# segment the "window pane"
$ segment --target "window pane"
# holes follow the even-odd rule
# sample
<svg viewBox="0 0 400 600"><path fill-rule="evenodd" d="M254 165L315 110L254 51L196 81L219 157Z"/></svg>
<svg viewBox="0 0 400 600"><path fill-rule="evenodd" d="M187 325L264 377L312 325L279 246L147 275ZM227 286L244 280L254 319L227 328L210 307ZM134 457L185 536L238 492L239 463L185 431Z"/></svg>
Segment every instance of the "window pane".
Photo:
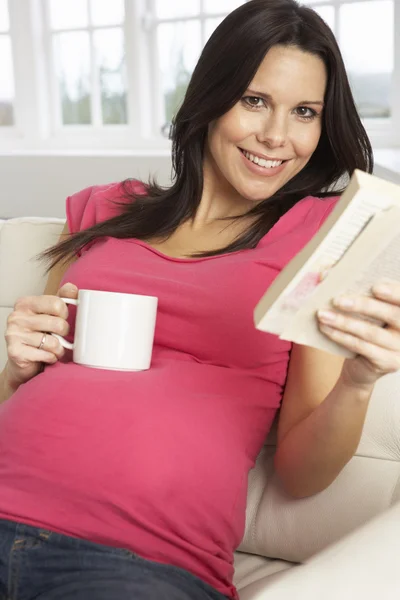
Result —
<svg viewBox="0 0 400 600"><path fill-rule="evenodd" d="M124 35L122 29L116 27L115 29L99 30L94 33L94 38L96 53L98 74L100 82L100 86L103 120L104 124L127 124L127 99L126 95L127 87L126 83L125 60Z"/></svg>
<svg viewBox="0 0 400 600"><path fill-rule="evenodd" d="M394 66L394 2L390 0L375 0L370 2L366 1L343 5L340 10L340 42L356 101L362 117L378 118L389 117L391 113L390 104L391 79ZM354 28L354 23L360 23L360 27Z"/></svg>
<svg viewBox="0 0 400 600"><path fill-rule="evenodd" d="M86 27L88 24L88 9L87 0L49 0L50 18L50 22L52 29L56 30L73 28Z"/></svg>
<svg viewBox="0 0 400 600"><path fill-rule="evenodd" d="M102 26L122 24L125 17L125 13L124 0L106 0L90 0L91 16L91 21L94 26Z"/></svg>
<svg viewBox="0 0 400 600"><path fill-rule="evenodd" d="M8 5L7 0L0 0L0 32L7 32L9 29L9 22Z"/></svg>
<svg viewBox="0 0 400 600"><path fill-rule="evenodd" d="M12 59L11 42L10 37L5 35L0 35L0 55L1 59L0 80L0 126L10 126L14 124L13 104L14 96L14 83Z"/></svg>
<svg viewBox="0 0 400 600"><path fill-rule="evenodd" d="M64 125L79 124L91 124L91 116L90 77L91 74L90 61L90 51L89 34L84 32L73 32L69 33L63 33L55 36L55 53L59 83L60 94L62 105L62 119Z"/></svg>
<svg viewBox="0 0 400 600"><path fill-rule="evenodd" d="M245 3L245 0L205 0L204 4L204 8L205 12L213 14L221 14L225 13L227 14L231 12L237 8L241 5Z"/></svg>
<svg viewBox="0 0 400 600"><path fill-rule="evenodd" d="M171 18L176 17L191 16L196 15L200 13L200 0L155 0L156 14L157 18Z"/></svg>
<svg viewBox="0 0 400 600"><path fill-rule="evenodd" d="M333 5L329 5L325 6L317 6L312 8L316 11L334 32L335 20L335 10Z"/></svg>
<svg viewBox="0 0 400 600"><path fill-rule="evenodd" d="M158 42L159 62L161 70L162 84L162 88L165 106L165 119L170 122L172 118L182 101L193 70L200 55L201 51L201 29L199 21L190 21L164 24L158 25Z"/></svg>

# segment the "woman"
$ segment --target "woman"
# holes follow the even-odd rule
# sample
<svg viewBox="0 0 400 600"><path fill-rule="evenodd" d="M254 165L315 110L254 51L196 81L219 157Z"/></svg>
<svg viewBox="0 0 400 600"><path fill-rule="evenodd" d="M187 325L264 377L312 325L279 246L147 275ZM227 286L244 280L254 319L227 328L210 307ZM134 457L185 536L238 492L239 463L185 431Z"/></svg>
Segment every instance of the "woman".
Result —
<svg viewBox="0 0 400 600"><path fill-rule="evenodd" d="M374 288L372 296L341 299L341 314L318 315L322 332L358 354L356 358L344 361L312 349L290 344L254 329L253 308L275 276L315 233L338 200L328 190L356 168L372 171L371 147L356 111L341 57L332 33L316 13L292 0L252 0L229 15L212 36L202 54L173 127L174 182L168 189L133 181L83 190L67 199L67 225L60 244L45 254L54 260L44 296L20 298L9 320L6 335L9 359L2 376L3 403L0 408L0 578L2 597L54 599L218 599L238 596L232 583L233 553L243 536L247 478L281 403L275 467L285 489L297 498L317 493L329 485L356 451L374 383L380 376L398 368L400 359L400 289L394 284ZM159 307L152 364L148 372L132 373L90 369L74 364L51 333L73 334L74 313L56 295L76 296L78 287L158 295ZM387 323L385 330L356 318L352 312L375 316Z"/></svg>

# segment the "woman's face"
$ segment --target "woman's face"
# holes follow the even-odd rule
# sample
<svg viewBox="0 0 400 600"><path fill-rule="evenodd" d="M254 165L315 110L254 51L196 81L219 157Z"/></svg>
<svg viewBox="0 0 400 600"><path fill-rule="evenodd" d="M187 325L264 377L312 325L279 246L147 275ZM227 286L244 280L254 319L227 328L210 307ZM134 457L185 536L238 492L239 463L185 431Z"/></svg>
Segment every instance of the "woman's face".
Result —
<svg viewBox="0 0 400 600"><path fill-rule="evenodd" d="M276 46L267 53L248 89L240 101L228 112L210 125L205 156L205 173L208 182L221 192L230 195L234 192L244 199L256 202L270 197L304 168L317 147L321 134L324 99L327 82L327 75L324 63L320 58L294 47Z"/></svg>

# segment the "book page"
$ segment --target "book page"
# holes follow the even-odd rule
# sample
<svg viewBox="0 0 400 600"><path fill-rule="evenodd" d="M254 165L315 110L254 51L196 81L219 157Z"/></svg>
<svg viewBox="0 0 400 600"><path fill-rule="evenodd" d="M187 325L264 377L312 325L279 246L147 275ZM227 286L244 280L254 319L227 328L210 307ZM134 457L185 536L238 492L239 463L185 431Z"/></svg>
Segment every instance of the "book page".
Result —
<svg viewBox="0 0 400 600"><path fill-rule="evenodd" d="M255 314L255 323L259 329L280 335L285 329L304 303L315 293L318 287L327 276L332 268L343 258L357 238L368 225L373 217L392 206L400 206L400 188L386 182L379 194L375 188L380 181L375 177L362 173L362 182L365 187L355 186L354 178L349 187L354 195L351 201L325 236L312 255L303 265L294 272L290 281L275 300L269 306L268 297L274 297L274 282L256 307ZM284 276L292 268L290 263L276 279L279 287L279 277ZM393 187L397 192L397 197L393 191Z"/></svg>
<svg viewBox="0 0 400 600"><path fill-rule="evenodd" d="M371 288L377 281L377 277L382 278L388 278L400 281L400 231L388 243L387 247L377 256L371 262L367 269L361 271L345 292L351 294L358 293L368 293ZM399 229L400 230L400 222Z"/></svg>
<svg viewBox="0 0 400 600"><path fill-rule="evenodd" d="M357 237L366 226L373 216L379 212L390 208L393 204L393 199L382 196L378 197L373 193L368 190L361 189L356 195L353 201L348 207L345 212L331 231L329 237L327 236L325 245L314 259L314 265L319 270L323 269L325 265L329 268L339 261Z"/></svg>
<svg viewBox="0 0 400 600"><path fill-rule="evenodd" d="M371 220L346 254L332 269L309 300L302 305L291 320L287 322L280 338L303 344L308 345L337 354L348 356L354 355L330 340L319 331L316 316L317 310L324 308L331 308L333 298L345 294L360 294L371 295L371 287L383 277L400 281L400 208L394 207L377 215Z"/></svg>

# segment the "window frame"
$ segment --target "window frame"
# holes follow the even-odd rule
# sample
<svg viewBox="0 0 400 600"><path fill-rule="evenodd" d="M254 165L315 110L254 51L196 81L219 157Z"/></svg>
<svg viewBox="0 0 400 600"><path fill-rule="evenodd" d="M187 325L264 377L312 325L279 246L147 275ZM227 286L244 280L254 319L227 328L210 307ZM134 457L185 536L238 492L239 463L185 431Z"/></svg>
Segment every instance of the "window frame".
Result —
<svg viewBox="0 0 400 600"><path fill-rule="evenodd" d="M184 17L157 18L155 14L155 0L125 0L125 31L127 80L131 82L127 94L128 125L85 126L75 125L57 127L55 111L55 74L51 67L51 31L46 26L47 0L27 0L23 2L8 2L10 21L10 29L14 66L15 99L14 104L14 125L0 127L0 151L78 151L83 150L102 152L109 150L152 153L167 152L170 148L170 142L161 136L157 128L163 110L162 101L161 79L158 75L157 28L161 23L201 19L202 41L204 41L206 19L224 17L228 13L212 14L203 10L205 0L201 0L200 12L196 16ZM363 119L374 148L386 148L400 146L400 35L396 34L395 42L394 71L392 89L392 117L388 119ZM312 7L330 4L337 7L345 3L356 3L361 0L318 0ZM394 30L400 33L400 2L394 1ZM336 10L336 33L338 30L338 10ZM134 56L141 56L141 61L135 61Z"/></svg>
<svg viewBox="0 0 400 600"><path fill-rule="evenodd" d="M153 117L153 121L154 135L159 135L159 130L163 123L164 119L164 109L162 97L160 77L156 76L160 72L158 56L157 35L157 29L160 25L196 21L200 21L201 39L201 47L204 47L206 41L206 20L213 19L225 18L230 12L209 13L205 8L205 0L199 0L199 12L193 15L186 16L164 17L158 17L156 13L156 4L157 0L145 0L146 8L146 16L144 22L144 28L148 37L148 47L151 48L151 60L150 69L153 74L152 81L154 82L152 91L155 102ZM245 0L243 4L249 1Z"/></svg>
<svg viewBox="0 0 400 600"><path fill-rule="evenodd" d="M1 130L4 130L7 136L12 136L15 125L16 116L15 113L15 102L16 98L15 81L15 73L14 78L13 84L14 90L14 96L12 99L13 123L14 124L9 125L5 125L1 126ZM8 28L9 29L0 31L0 38L5 37L10 41L11 47L11 53L13 58L13 42L11 28L11 23L9 19ZM5 0L7 8L9 14L9 0Z"/></svg>
<svg viewBox="0 0 400 600"><path fill-rule="evenodd" d="M128 39L128 18L132 17L131 6L132 0L124 0L126 12L124 21L121 25L101 26L94 26L88 23L87 27L71 28L55 31L51 29L50 23L49 4L48 0L40 0L40 7L43 26L43 36L45 47L47 80L50 102L50 112L49 125L51 129L51 136L56 144L60 143L65 147L73 147L74 143L79 147L84 146L91 142L102 147L121 147L126 139L138 139L137 119L130 119L130 115L135 115L137 110L132 110L132 100L134 93L132 89L127 89L127 101L128 123L119 125L101 125L101 105L96 70L93 60L94 53L93 42L93 34L96 30L103 29L122 28L125 39L126 60L131 54ZM91 104L92 124L84 125L63 125L58 83L55 66L55 59L53 49L53 37L58 34L72 31L81 31L90 33L91 73L91 90L95 89L95 93L91 95ZM127 64L127 81L131 80L132 63Z"/></svg>
<svg viewBox="0 0 400 600"><path fill-rule="evenodd" d="M394 69L392 79L391 112L391 117L387 119L379 118L363 118L362 122L367 131L373 147L381 148L384 147L395 147L400 145L400 35L396 35L396 31L400 31L400 2L393 0L394 8L394 20L393 25L395 34L394 39ZM315 8L319 6L333 5L335 9L335 18L334 33L338 40L338 34L340 27L340 6L347 4L356 4L362 2L373 2L377 0L316 0L312 3L306 5L311 8Z"/></svg>

